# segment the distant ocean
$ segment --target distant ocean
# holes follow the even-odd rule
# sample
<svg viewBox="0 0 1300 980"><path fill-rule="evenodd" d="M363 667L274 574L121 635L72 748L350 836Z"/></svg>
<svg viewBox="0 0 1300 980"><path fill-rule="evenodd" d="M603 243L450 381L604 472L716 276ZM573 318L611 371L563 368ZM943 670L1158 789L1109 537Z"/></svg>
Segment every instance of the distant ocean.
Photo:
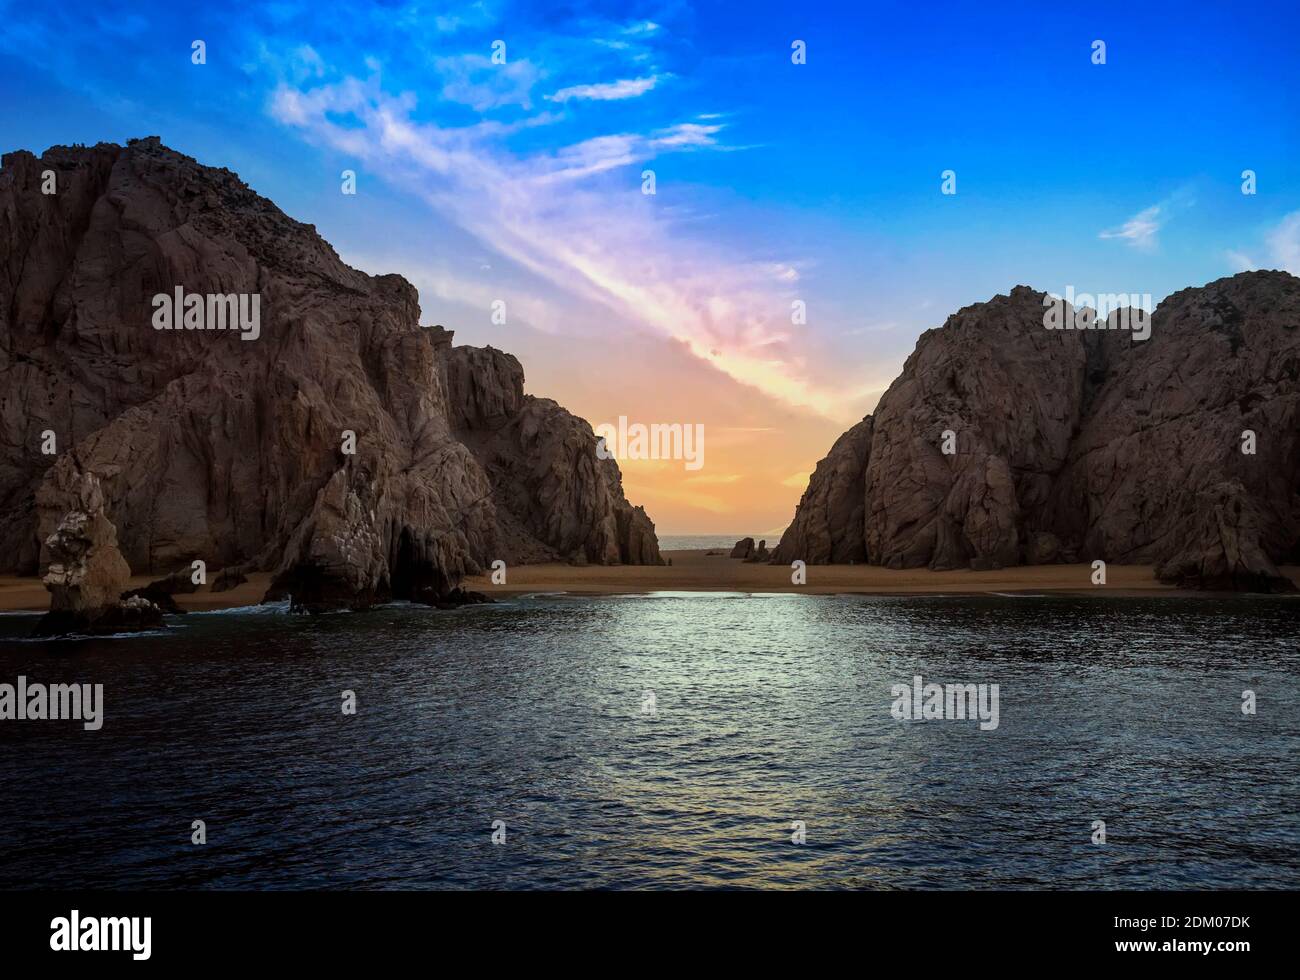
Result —
<svg viewBox="0 0 1300 980"><path fill-rule="evenodd" d="M726 549L730 550L736 542L746 537L752 537L756 542L766 539L769 548L774 547L780 538L780 534L749 533L725 535L712 534L696 535L657 535L661 551L678 550Z"/></svg>

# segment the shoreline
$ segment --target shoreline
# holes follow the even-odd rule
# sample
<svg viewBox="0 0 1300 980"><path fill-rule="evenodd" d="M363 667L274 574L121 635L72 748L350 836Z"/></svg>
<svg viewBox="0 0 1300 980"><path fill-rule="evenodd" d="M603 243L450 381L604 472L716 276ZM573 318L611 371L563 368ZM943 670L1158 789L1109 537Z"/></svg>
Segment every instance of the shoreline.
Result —
<svg viewBox="0 0 1300 980"><path fill-rule="evenodd" d="M507 584L493 585L489 574L467 577L461 587L497 598L543 593L584 596L691 592L712 593L913 596L1040 595L1128 597L1176 597L1246 595L1234 592L1198 592L1156 582L1151 565L1108 565L1106 586L1091 585L1091 564L1019 566L988 571L908 569L894 570L872 565L808 565L806 585L791 585L791 569L786 565L748 564L713 550L668 550L662 554L673 561L673 566L610 566L551 563L507 567ZM259 605L270 584L271 573L253 573L241 586L216 594L206 586L192 593L175 593L174 600L185 611L202 612ZM0 612L47 612L50 597L38 577L0 576ZM1281 570L1300 586L1300 566L1285 566ZM130 588L147 586L154 576L133 576Z"/></svg>
<svg viewBox="0 0 1300 980"><path fill-rule="evenodd" d="M270 573L252 573L247 576L248 581L224 592L212 593L209 584L192 593L177 593L172 596L179 607L188 612L202 612L258 605L268 589L272 577ZM0 575L0 612L23 612L44 613L49 609L49 594L39 577ZM130 577L128 584L129 589L143 588L160 576L144 575Z"/></svg>

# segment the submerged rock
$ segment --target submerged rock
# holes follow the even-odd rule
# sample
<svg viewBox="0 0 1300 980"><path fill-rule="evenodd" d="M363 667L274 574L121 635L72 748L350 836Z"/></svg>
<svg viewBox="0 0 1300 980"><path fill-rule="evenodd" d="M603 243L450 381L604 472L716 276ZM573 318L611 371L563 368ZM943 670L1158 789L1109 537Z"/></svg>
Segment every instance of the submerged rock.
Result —
<svg viewBox="0 0 1300 980"><path fill-rule="evenodd" d="M162 613L170 615L185 615L187 611L179 606L171 593L154 589L152 585L141 588L130 590L122 594L120 599L124 601L135 598L143 599L151 603L159 609Z"/></svg>
<svg viewBox="0 0 1300 980"><path fill-rule="evenodd" d="M465 605L486 604L495 603L496 600L483 593L457 587L449 592L441 595L429 592L415 595L414 600L441 609L454 609Z"/></svg>
<svg viewBox="0 0 1300 980"><path fill-rule="evenodd" d="M222 569L212 582L210 590L213 594L228 591L248 581L247 577L242 568L236 566Z"/></svg>
<svg viewBox="0 0 1300 980"><path fill-rule="evenodd" d="M133 589L123 593L121 598L125 599L138 596L147 600L155 605L166 614L175 615L183 615L187 611L178 605L174 598L175 594L190 594L198 591L198 585L195 581L192 569L184 568L154 581L141 588Z"/></svg>

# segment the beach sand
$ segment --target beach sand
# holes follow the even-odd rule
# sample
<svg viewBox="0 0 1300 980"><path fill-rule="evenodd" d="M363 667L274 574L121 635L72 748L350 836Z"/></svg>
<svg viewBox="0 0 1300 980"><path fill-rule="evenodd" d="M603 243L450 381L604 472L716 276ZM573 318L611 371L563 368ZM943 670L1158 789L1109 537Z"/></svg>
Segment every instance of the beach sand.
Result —
<svg viewBox="0 0 1300 980"><path fill-rule="evenodd" d="M894 595L920 594L1059 593L1087 595L1197 595L1156 581L1151 565L1107 565L1107 585L1093 586L1091 563L1022 566L989 571L933 571L926 569L893 570L871 565L808 565L805 586L792 586L790 565L751 564L727 557L725 552L663 551L673 566L574 566L559 563L508 567L506 585L492 585L489 575L467 578L464 587L492 595L554 591L587 594L643 593L657 591L728 591L752 593L871 594ZM1282 569L1300 587L1300 566Z"/></svg>
<svg viewBox="0 0 1300 980"><path fill-rule="evenodd" d="M269 588L271 577L270 573L254 573L248 576L248 581L226 592L212 593L207 585L193 593L185 594L177 593L174 597L179 607L188 611L204 611L258 604ZM49 594L38 577L0 576L0 611L46 611L49 606ZM142 588L158 577L145 575L132 577L129 581L129 588Z"/></svg>
<svg viewBox="0 0 1300 980"><path fill-rule="evenodd" d="M672 566L577 566L561 563L510 566L505 585L493 585L489 575L469 577L463 587L493 596L554 592L582 594L631 594L664 591L703 591L710 592L910 595L1015 593L1020 594L1072 594L1098 596L1189 596L1198 594L1156 582L1150 565L1108 565L1106 586L1091 585L1091 564L1025 566L980 572L968 571L892 570L870 565L807 566L807 585L792 586L789 565L749 564L707 551L664 551ZM206 586L195 593L175 595L179 607L199 611L258 604L269 586L271 575L256 572L240 587L221 593L211 593ZM49 595L37 577L0 576L0 611L47 610ZM1287 566L1281 570L1300 586L1300 566ZM132 577L131 588L147 586L151 576Z"/></svg>

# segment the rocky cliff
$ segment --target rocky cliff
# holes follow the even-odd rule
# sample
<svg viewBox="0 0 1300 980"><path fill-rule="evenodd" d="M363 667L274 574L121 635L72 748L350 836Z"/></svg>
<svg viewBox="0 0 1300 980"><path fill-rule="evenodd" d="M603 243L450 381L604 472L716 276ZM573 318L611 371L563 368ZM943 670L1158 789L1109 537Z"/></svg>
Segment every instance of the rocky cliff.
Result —
<svg viewBox="0 0 1300 980"><path fill-rule="evenodd" d="M1275 566L1300 562L1300 280L1284 272L1252 272L1174 293L1156 308L1147 341L1124 329L1047 329L1043 294L1024 287L956 312L940 329L927 331L873 413L840 438L816 471L775 554L777 560L821 563L860 560L896 568L985 568L1017 564L1101 560L1153 564L1160 579L1191 587L1289 591L1291 584Z"/></svg>
<svg viewBox="0 0 1300 980"><path fill-rule="evenodd" d="M624 497L616 462L597 459L592 428L551 401L524 396L522 367L507 353L452 346L450 331L420 325L416 290L397 275L371 276L346 266L312 226L294 221L226 170L207 168L152 139L6 155L0 173L0 571L34 574L50 560L42 545L75 502L60 491L74 474L95 474L123 556L135 574L167 574L200 558L212 569L275 571L276 586L309 607L362 606L391 596L442 595L496 559L660 563L652 522ZM232 323L217 329L223 297L257 298L258 329L234 329L238 303L228 306ZM174 322L159 319L159 296L177 296Z"/></svg>

